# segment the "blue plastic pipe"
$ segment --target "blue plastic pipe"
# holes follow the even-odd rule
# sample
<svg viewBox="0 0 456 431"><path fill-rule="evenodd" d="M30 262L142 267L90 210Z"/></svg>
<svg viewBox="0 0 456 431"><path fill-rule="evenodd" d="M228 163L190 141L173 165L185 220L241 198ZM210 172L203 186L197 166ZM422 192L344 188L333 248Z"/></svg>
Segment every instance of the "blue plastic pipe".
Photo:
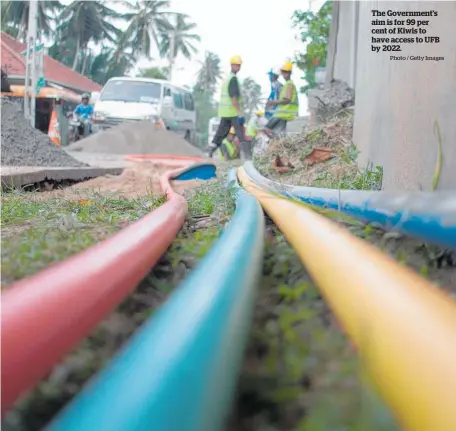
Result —
<svg viewBox="0 0 456 431"><path fill-rule="evenodd" d="M298 199L305 203L316 206L341 211L364 222L376 223L386 230L396 230L417 238L449 248L456 249L456 194L452 192L438 192L392 193L377 191L341 190L290 185L270 180L262 176L255 168L252 162L245 162L244 167L246 172L256 184L268 190L282 195L291 199Z"/></svg>
<svg viewBox="0 0 456 431"><path fill-rule="evenodd" d="M81 392L47 427L47 431L221 431L231 407L236 383L250 327L257 283L261 272L263 254L264 222L262 209L256 199L239 189L230 173L230 180L237 195L237 209L228 226L203 260L155 315L145 323L129 343Z"/></svg>
<svg viewBox="0 0 456 431"><path fill-rule="evenodd" d="M169 179L174 180L184 181L187 180L208 180L216 178L216 167L211 163L201 163L197 164L193 164L181 170L178 175L176 175Z"/></svg>

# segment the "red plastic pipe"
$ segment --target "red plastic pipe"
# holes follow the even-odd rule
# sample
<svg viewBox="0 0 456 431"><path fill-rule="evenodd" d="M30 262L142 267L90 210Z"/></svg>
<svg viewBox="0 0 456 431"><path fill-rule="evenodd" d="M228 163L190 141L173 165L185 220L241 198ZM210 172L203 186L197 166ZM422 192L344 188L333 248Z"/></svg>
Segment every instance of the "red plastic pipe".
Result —
<svg viewBox="0 0 456 431"><path fill-rule="evenodd" d="M19 281L8 288L2 295L2 353L1 376L2 414L10 408L19 396L47 375L61 358L72 349L133 290L164 253L183 225L188 208L186 200L172 190L168 180L180 170L164 173L159 180L168 200L165 204L106 240L62 262L55 264L33 276ZM181 166L188 166L188 161L180 161Z"/></svg>
<svg viewBox="0 0 456 431"><path fill-rule="evenodd" d="M200 163L207 162L207 159L199 157L180 156L166 155L151 155L139 154L137 155L126 155L124 160L135 162L147 162L152 163L157 165L180 166L187 166L196 163Z"/></svg>

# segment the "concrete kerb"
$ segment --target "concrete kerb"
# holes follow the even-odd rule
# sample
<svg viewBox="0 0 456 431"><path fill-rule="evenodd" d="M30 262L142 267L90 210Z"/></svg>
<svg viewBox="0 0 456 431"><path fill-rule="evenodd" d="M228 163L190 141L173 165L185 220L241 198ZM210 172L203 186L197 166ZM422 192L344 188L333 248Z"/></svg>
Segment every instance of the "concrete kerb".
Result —
<svg viewBox="0 0 456 431"><path fill-rule="evenodd" d="M19 188L44 181L63 181L68 180L77 181L81 181L109 174L113 175L117 175L121 174L124 168L118 167L109 168L97 167L28 167L6 166L1 166L1 179L2 189L9 188Z"/></svg>

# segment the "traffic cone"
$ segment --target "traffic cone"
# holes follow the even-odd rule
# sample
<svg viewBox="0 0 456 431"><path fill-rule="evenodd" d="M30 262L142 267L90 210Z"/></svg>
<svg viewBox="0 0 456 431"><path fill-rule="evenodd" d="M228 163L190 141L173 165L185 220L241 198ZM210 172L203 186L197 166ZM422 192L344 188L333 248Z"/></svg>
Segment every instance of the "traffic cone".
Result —
<svg viewBox="0 0 456 431"><path fill-rule="evenodd" d="M50 139L54 142L56 146L60 146L61 144L60 132L59 128L60 129L55 108L52 112L50 121L49 126L48 135Z"/></svg>

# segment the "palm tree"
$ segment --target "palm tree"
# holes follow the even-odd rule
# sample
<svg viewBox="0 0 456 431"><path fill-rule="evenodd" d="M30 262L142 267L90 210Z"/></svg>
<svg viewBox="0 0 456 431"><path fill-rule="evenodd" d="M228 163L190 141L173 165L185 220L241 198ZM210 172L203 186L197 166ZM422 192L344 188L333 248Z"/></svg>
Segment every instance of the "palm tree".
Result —
<svg viewBox="0 0 456 431"><path fill-rule="evenodd" d="M106 1L88 1L78 0L71 3L63 10L59 18L60 23L59 30L63 41L73 39L76 41L72 67L75 71L82 51L83 54L82 74L85 72L88 46L90 42L98 44L106 40L115 43L120 30L108 21L111 19L120 17L118 13L114 11L105 5Z"/></svg>
<svg viewBox="0 0 456 431"><path fill-rule="evenodd" d="M129 50L117 45L116 49L103 47L101 52L96 56L92 56L88 62L89 77L103 86L110 78L117 76L124 76L135 66L136 59Z"/></svg>
<svg viewBox="0 0 456 431"><path fill-rule="evenodd" d="M54 43L48 49L48 55L69 67L71 67L73 63L76 49L76 40L71 38L64 37L59 30L54 39ZM78 62L78 68L80 65Z"/></svg>
<svg viewBox="0 0 456 431"><path fill-rule="evenodd" d="M6 31L12 36L24 42L25 41L28 28L28 21L30 6L30 1L1 1L1 7L2 19L1 23L2 29ZM41 0L38 3L37 19L38 37L49 36L52 34L52 22L55 17L64 7L60 1Z"/></svg>
<svg viewBox="0 0 456 431"><path fill-rule="evenodd" d="M137 0L135 4L124 2L124 6L128 7L132 11L122 15L122 18L129 22L128 28L125 32L125 37L129 45L134 47L134 53L143 55L151 59L151 50L153 43L158 48L160 45L160 36L166 31L172 30L172 27L168 20L168 10L170 3L168 0Z"/></svg>
<svg viewBox="0 0 456 431"><path fill-rule="evenodd" d="M261 91L261 87L252 77L248 77L243 80L241 87L241 90L244 107L245 109L246 117L249 118L255 109L262 103Z"/></svg>
<svg viewBox="0 0 456 431"><path fill-rule="evenodd" d="M158 28L161 36L159 46L159 52L162 57L168 56L170 61L169 69L172 71L175 58L176 58L180 52L185 58L190 59L194 53L198 51L192 42L198 42L201 40L199 35L190 32L196 28L196 24L187 22L188 16L184 14L174 14L175 20L175 24L171 25L171 29L165 28ZM170 52L172 48L174 52Z"/></svg>
<svg viewBox="0 0 456 431"><path fill-rule="evenodd" d="M221 77L220 58L215 54L211 52L206 52L204 61L200 62L201 68L197 75L197 87L202 90L200 91L214 93L217 82Z"/></svg>
<svg viewBox="0 0 456 431"><path fill-rule="evenodd" d="M167 68L152 67L140 70L138 77L157 79L161 79L164 80L168 79L169 73L169 69Z"/></svg>

